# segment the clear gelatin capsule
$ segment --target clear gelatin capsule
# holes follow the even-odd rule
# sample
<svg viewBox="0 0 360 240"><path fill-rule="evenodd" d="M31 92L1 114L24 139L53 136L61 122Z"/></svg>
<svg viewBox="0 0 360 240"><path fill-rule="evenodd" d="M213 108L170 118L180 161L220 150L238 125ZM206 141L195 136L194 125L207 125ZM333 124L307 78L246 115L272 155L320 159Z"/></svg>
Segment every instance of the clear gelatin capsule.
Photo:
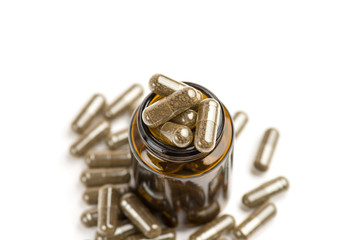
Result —
<svg viewBox="0 0 360 240"><path fill-rule="evenodd" d="M87 103L80 112L72 123L72 130L78 133L83 133L85 129L89 126L90 126L91 122L96 118L99 113L103 111L106 105L106 101L104 96L100 94L95 94Z"/></svg>
<svg viewBox="0 0 360 240"><path fill-rule="evenodd" d="M150 78L149 83L149 89L153 92L161 96L167 96L183 88L189 86L184 83L176 81L161 74L155 74Z"/></svg>
<svg viewBox="0 0 360 240"><path fill-rule="evenodd" d="M158 134L163 142L169 145L175 146L180 148L184 148L188 146L189 146L193 139L193 135L191 130L188 127L174 123L170 122L167 122L154 129Z"/></svg>
<svg viewBox="0 0 360 240"><path fill-rule="evenodd" d="M135 226L130 222L128 220L124 220L120 222L119 222L117 227L113 235L111 236L105 236L98 232L96 232L95 239L96 240L122 240L129 236L130 236L139 232Z"/></svg>
<svg viewBox="0 0 360 240"><path fill-rule="evenodd" d="M99 189L102 187L89 187L91 188L86 188L86 189L83 194L82 197L85 202L91 205L93 204L97 204L98 202ZM119 192L119 196L121 196L126 193L131 191L129 184L125 183L123 184L116 184L112 186Z"/></svg>
<svg viewBox="0 0 360 240"><path fill-rule="evenodd" d="M235 224L235 220L233 216L227 214L217 218L201 227L194 233L190 236L189 240L214 240L218 239L221 235L229 231L234 228Z"/></svg>
<svg viewBox="0 0 360 240"><path fill-rule="evenodd" d="M170 120L174 117L195 105L201 100L198 95L195 89L191 87L185 87L162 99L156 102L144 109L142 116L143 121L148 127L154 128Z"/></svg>
<svg viewBox="0 0 360 240"><path fill-rule="evenodd" d="M278 141L279 135L279 134L278 130L274 128L269 128L271 129L267 129L264 135L261 143L254 161L254 167L260 171L264 171L268 170Z"/></svg>
<svg viewBox="0 0 360 240"><path fill-rule="evenodd" d="M176 238L176 234L175 230L174 230L170 228L165 228L167 229L162 230L162 232L159 236L152 238L148 238L141 234L136 235L127 237L125 240L175 240Z"/></svg>
<svg viewBox="0 0 360 240"><path fill-rule="evenodd" d="M117 132L110 134L106 139L106 143L109 148L114 150L126 144L128 144L128 129L124 129Z"/></svg>
<svg viewBox="0 0 360 240"><path fill-rule="evenodd" d="M125 216L148 238L155 238L161 234L161 224L150 211L138 198L135 194L131 193L126 193L121 197L120 202L120 207Z"/></svg>
<svg viewBox="0 0 360 240"><path fill-rule="evenodd" d="M248 117L246 113L245 112L237 111L239 112L235 112L233 116L233 123L235 131L235 136L238 137L242 131L243 129L246 125L248 121Z"/></svg>
<svg viewBox="0 0 360 240"><path fill-rule="evenodd" d="M97 208L93 208L88 210L87 210L82 213L80 219L83 224L87 227L92 227L97 226L98 218L98 210Z"/></svg>
<svg viewBox="0 0 360 240"><path fill-rule="evenodd" d="M219 103L214 99L209 98L202 101L199 106L198 117L196 125L194 144L197 150L204 153L210 152L214 149L216 142L216 138L219 120L221 108Z"/></svg>
<svg viewBox="0 0 360 240"><path fill-rule="evenodd" d="M114 118L118 116L128 109L128 108L142 96L143 92L143 87L138 84L134 84L123 93L111 104L105 109L105 116L110 119Z"/></svg>
<svg viewBox="0 0 360 240"><path fill-rule="evenodd" d="M249 236L256 230L263 225L276 214L276 208L274 204L270 202L267 202L262 205L258 208L247 218L238 226L234 228L234 234L235 238L239 240L243 240L248 239Z"/></svg>
<svg viewBox="0 0 360 240"><path fill-rule="evenodd" d="M89 129L86 130L80 137L70 148L70 153L75 156L81 156L84 154L92 147L109 134L110 130L110 124L108 121L104 120L100 120L98 123Z"/></svg>
<svg viewBox="0 0 360 240"><path fill-rule="evenodd" d="M80 177L81 182L87 187L94 187L103 185L108 184L113 184L128 183L130 179L130 174L128 169L126 168L100 168L98 169L87 169L83 171Z"/></svg>
<svg viewBox="0 0 360 240"><path fill-rule="evenodd" d="M130 166L132 161L132 157L129 149L120 149L122 150L108 151L110 150L92 151L88 151L85 156L85 162L89 168L104 168L123 167Z"/></svg>
<svg viewBox="0 0 360 240"><path fill-rule="evenodd" d="M98 212L98 227L97 231L104 236L109 236L114 234L118 223L119 208L118 204L119 200L119 194L115 188L111 185L105 185L99 189Z"/></svg>
<svg viewBox="0 0 360 240"><path fill-rule="evenodd" d="M197 119L197 112L191 109L189 109L181 113L175 117L170 120L172 122L182 125L186 126L191 129L195 127Z"/></svg>
<svg viewBox="0 0 360 240"><path fill-rule="evenodd" d="M284 177L281 176L267 182L252 190L244 195L242 199L243 204L248 207L254 207L258 206L267 201L274 195L288 189L289 185L289 184L288 180Z"/></svg>

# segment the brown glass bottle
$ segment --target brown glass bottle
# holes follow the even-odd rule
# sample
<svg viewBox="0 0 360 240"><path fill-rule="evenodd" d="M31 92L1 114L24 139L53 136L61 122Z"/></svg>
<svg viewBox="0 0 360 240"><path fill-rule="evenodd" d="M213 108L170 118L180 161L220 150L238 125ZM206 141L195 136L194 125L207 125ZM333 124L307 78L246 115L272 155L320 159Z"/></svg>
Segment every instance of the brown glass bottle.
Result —
<svg viewBox="0 0 360 240"><path fill-rule="evenodd" d="M228 188L230 187L233 156L233 151L234 133L232 120L228 111L215 95L205 88L199 85L191 83L185 83L203 92L204 98L213 98L219 102L221 106L220 117L216 139L216 144L212 152L206 153L199 152L192 144L185 148L179 148L165 144L156 138L142 120L141 114L144 109L161 98L160 96L153 93L148 95L135 111L132 117L129 129L129 142L131 151L134 156L133 166L134 176L132 183L140 196L149 207L159 213L166 224L173 227L178 226L182 227L198 225L213 220L224 207L229 197L229 193ZM196 216L196 211L201 209L212 212L206 216Z"/></svg>

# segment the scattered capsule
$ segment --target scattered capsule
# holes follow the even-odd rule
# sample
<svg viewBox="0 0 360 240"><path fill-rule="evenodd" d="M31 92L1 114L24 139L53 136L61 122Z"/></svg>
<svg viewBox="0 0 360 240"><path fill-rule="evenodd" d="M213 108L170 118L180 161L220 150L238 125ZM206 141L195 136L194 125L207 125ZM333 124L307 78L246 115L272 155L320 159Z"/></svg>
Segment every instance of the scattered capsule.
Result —
<svg viewBox="0 0 360 240"><path fill-rule="evenodd" d="M176 233L173 229L169 228L163 229L161 235L158 236L153 238L148 238L146 237L142 234L140 234L128 237L124 240L175 240L176 238Z"/></svg>
<svg viewBox="0 0 360 240"><path fill-rule="evenodd" d="M279 136L279 134L278 130L274 128L269 128L271 129L266 130L256 156L254 163L255 168L259 170L260 171L264 171L268 170L270 164L277 144Z"/></svg>
<svg viewBox="0 0 360 240"><path fill-rule="evenodd" d="M125 216L148 238L155 238L161 234L161 225L159 221L155 218L147 207L143 205L143 204L134 193L126 193L121 197L120 202L120 207Z"/></svg>
<svg viewBox="0 0 360 240"><path fill-rule="evenodd" d="M83 108L81 111L72 123L72 130L78 133L83 133L84 131L91 123L101 111L105 108L106 102L105 98L103 95L99 94L95 94Z"/></svg>
<svg viewBox="0 0 360 240"><path fill-rule="evenodd" d="M220 212L220 207L218 201L214 201L204 207L192 210L187 213L187 217L190 222L196 224L201 224L206 223L214 219Z"/></svg>
<svg viewBox="0 0 360 240"><path fill-rule="evenodd" d="M109 168L105 169L101 168L102 169L87 169L82 172L80 179L83 184L87 187L92 187L99 186L107 184L114 184L125 183L129 182L130 178L130 174L128 169L124 168Z"/></svg>
<svg viewBox="0 0 360 240"><path fill-rule="evenodd" d="M223 234L229 231L234 228L235 224L235 220L233 216L229 215L226 214L206 224L200 228L194 233L190 236L189 240L214 240L218 238Z"/></svg>
<svg viewBox="0 0 360 240"><path fill-rule="evenodd" d="M103 236L101 233L97 232L96 231L95 240L120 240L124 239L129 236L134 234L138 233L138 231L136 227L131 223L127 220L126 220L119 222L114 234L115 235L109 236Z"/></svg>
<svg viewBox="0 0 360 240"><path fill-rule="evenodd" d="M185 147L189 146L193 139L193 135L191 130L188 127L174 123L170 122L167 122L154 129L160 136L162 141L167 144L181 148L185 148Z"/></svg>
<svg viewBox="0 0 360 240"><path fill-rule="evenodd" d="M83 224L87 227L90 227L97 226L98 216L98 210L97 208L93 208L88 210L87 210L82 213L80 219Z"/></svg>
<svg viewBox="0 0 360 240"><path fill-rule="evenodd" d="M246 125L248 121L248 117L246 113L245 112L237 111L239 112L235 112L233 116L233 123L235 131L235 136L238 137L240 133L241 133L243 129Z"/></svg>
<svg viewBox="0 0 360 240"><path fill-rule="evenodd" d="M158 126L170 120L174 117L195 105L200 101L199 97L197 94L195 89L191 87L185 87L162 99L145 108L142 114L142 119L146 125L153 128Z"/></svg>
<svg viewBox="0 0 360 240"><path fill-rule="evenodd" d="M113 235L117 226L118 221L119 209L118 205L119 199L119 194L116 190L112 185L105 185L99 189L98 212L98 227L97 231L104 236L108 236Z"/></svg>
<svg viewBox="0 0 360 240"><path fill-rule="evenodd" d="M197 118L197 112L191 109L189 109L181 113L175 117L170 120L172 122L186 126L191 129L195 127Z"/></svg>
<svg viewBox="0 0 360 240"><path fill-rule="evenodd" d="M105 116L110 119L114 118L118 116L128 109L136 100L142 96L143 92L143 87L138 84L134 84L129 88L122 94L110 105L105 109Z"/></svg>
<svg viewBox="0 0 360 240"><path fill-rule="evenodd" d="M106 150L98 151L88 151L85 157L85 162L88 166L90 168L104 168L119 167L123 167L131 165L132 159L132 157L129 149L120 149L122 150L110 151Z"/></svg>
<svg viewBox="0 0 360 240"><path fill-rule="evenodd" d="M288 189L289 185L288 180L284 177L280 177L276 178L265 183L245 194L242 199L243 204L248 207L255 207L262 204L263 203L270 199L270 197L276 194Z"/></svg>
<svg viewBox="0 0 360 240"><path fill-rule="evenodd" d="M198 119L197 118L194 144L197 150L204 153L210 152L214 149L216 142L217 131L218 127L221 108L220 104L214 99L209 98L202 101L199 106Z"/></svg>
<svg viewBox="0 0 360 240"><path fill-rule="evenodd" d="M124 129L117 132L110 134L106 139L106 143L110 149L116 149L126 144L128 144L128 129Z"/></svg>
<svg viewBox="0 0 360 240"><path fill-rule="evenodd" d="M70 153L75 156L80 156L84 154L93 146L108 135L110 131L110 124L109 122L105 120L101 120L94 126L89 129L86 130L83 134L70 148Z"/></svg>
<svg viewBox="0 0 360 240"><path fill-rule="evenodd" d="M84 192L82 196L83 200L87 203L91 205L92 204L96 204L98 203L98 199L99 191L100 187L90 187L92 188L87 188ZM117 184L112 186L119 192L119 196L121 196L126 193L131 191L130 185L126 183L124 184Z"/></svg>
<svg viewBox="0 0 360 240"><path fill-rule="evenodd" d="M243 240L248 239L249 236L257 229L264 224L271 218L276 215L276 208L274 204L270 202L267 202L254 211L251 215L242 222L239 226L235 227L234 232L234 236L239 240Z"/></svg>

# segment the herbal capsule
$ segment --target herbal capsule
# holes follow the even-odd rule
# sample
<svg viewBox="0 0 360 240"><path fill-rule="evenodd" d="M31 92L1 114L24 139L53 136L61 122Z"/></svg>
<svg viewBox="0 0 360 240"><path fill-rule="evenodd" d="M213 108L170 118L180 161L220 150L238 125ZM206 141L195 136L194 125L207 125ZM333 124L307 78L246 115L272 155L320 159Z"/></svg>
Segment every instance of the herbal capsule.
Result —
<svg viewBox="0 0 360 240"><path fill-rule="evenodd" d="M278 130L274 128L267 129L264 135L260 146L255 159L254 164L255 168L259 170L260 171L266 171L269 167L272 158L276 147L279 136L279 134Z"/></svg>
<svg viewBox="0 0 360 240"><path fill-rule="evenodd" d="M235 112L233 116L233 123L235 131L235 136L238 137L240 133L241 133L243 129L246 125L248 121L248 117L246 113L238 111L239 112Z"/></svg>
<svg viewBox="0 0 360 240"><path fill-rule="evenodd" d="M100 151L88 151L85 157L85 162L88 166L90 168L102 168L121 167L128 166L131 164L132 160L131 154L129 149L120 149L122 150L110 151L106 150Z"/></svg>
<svg viewBox="0 0 360 240"><path fill-rule="evenodd" d="M175 117L170 120L172 122L182 125L186 126L191 129L195 127L197 118L197 112L191 109L189 109L181 113Z"/></svg>
<svg viewBox="0 0 360 240"><path fill-rule="evenodd" d="M167 144L181 148L183 148L187 147L191 143L193 139L193 135L191 130L188 127L174 123L170 122L166 122L155 129L155 130L160 136L162 141Z"/></svg>
<svg viewBox="0 0 360 240"><path fill-rule="evenodd" d="M106 102L105 98L103 95L99 94L95 94L83 108L79 114L75 119L71 125L73 130L74 131L78 133L82 133L91 123L100 112L105 108Z"/></svg>
<svg viewBox="0 0 360 240"><path fill-rule="evenodd" d="M120 240L124 239L129 236L134 234L138 233L138 231L136 227L131 223L127 220L123 220L125 221L119 222L117 227L115 231L114 235L110 236L104 236L100 234L102 233L96 232L95 239L96 240Z"/></svg>
<svg viewBox="0 0 360 240"><path fill-rule="evenodd" d="M155 238L161 234L161 225L159 221L153 216L148 208L143 205L141 201L137 197L137 196L132 193L125 193L121 198L120 203L120 207L125 216L148 238Z"/></svg>
<svg viewBox="0 0 360 240"><path fill-rule="evenodd" d="M107 136L110 130L110 124L109 122L105 120L100 120L96 125L89 129L85 131L81 137L70 147L70 153L75 156L80 156L87 152L88 150L106 136Z"/></svg>
<svg viewBox="0 0 360 240"><path fill-rule="evenodd" d="M238 240L246 239L257 229L268 221L271 217L275 216L276 212L276 208L274 204L270 202L267 202L254 211L249 217L242 222L239 226L235 227L234 231L234 235Z"/></svg>
<svg viewBox="0 0 360 240"><path fill-rule="evenodd" d="M150 78L149 83L149 89L153 92L161 96L167 96L183 88L189 86L184 83L176 81L161 74L155 74Z"/></svg>
<svg viewBox="0 0 360 240"><path fill-rule="evenodd" d="M124 240L175 240L176 238L176 233L173 229L169 228L167 228L162 231L161 235L158 236L153 238L149 238L144 236L145 235L140 234L128 237Z"/></svg>
<svg viewBox="0 0 360 240"><path fill-rule="evenodd" d="M195 89L191 87L185 87L162 99L145 108L142 114L142 118L145 124L150 127L154 128L164 123L193 106L197 104L200 100L197 94Z"/></svg>
<svg viewBox="0 0 360 240"><path fill-rule="evenodd" d="M243 204L249 207L254 207L259 205L265 202L270 199L270 197L284 190L288 189L289 185L288 180L284 177L279 177L265 183L245 194L242 199Z"/></svg>
<svg viewBox="0 0 360 240"><path fill-rule="evenodd" d="M130 174L127 168L110 168L106 169L100 168L102 169L87 169L82 172L80 179L83 184L88 187L92 187L99 186L107 184L114 184L125 183L129 182L130 178Z"/></svg>
<svg viewBox="0 0 360 240"><path fill-rule="evenodd" d="M125 111L139 98L140 98L143 93L143 89L141 85L137 84L134 84L129 88L122 94L110 105L105 109L105 116L110 119L114 118L119 115L123 113Z"/></svg>
<svg viewBox="0 0 360 240"><path fill-rule="evenodd" d="M92 187L86 189L83 194L82 197L85 202L89 204L96 204L98 203L98 199L99 191L100 187ZM126 193L131 191L129 184L125 183L127 184L117 184L112 186L119 192L119 196L121 196Z"/></svg>
<svg viewBox="0 0 360 240"><path fill-rule="evenodd" d="M97 225L98 217L98 210L97 208L93 208L88 210L87 210L83 212L80 218L81 222L87 227L92 227Z"/></svg>
<svg viewBox="0 0 360 240"><path fill-rule="evenodd" d="M235 218L230 215L224 215L208 223L200 228L194 233L190 236L189 240L214 240L218 238L224 233L234 228L235 222Z"/></svg>
<svg viewBox="0 0 360 240"><path fill-rule="evenodd" d="M119 194L116 190L112 185L106 185L101 187L99 191L98 210L98 232L102 235L106 236L113 235L117 226L118 221L119 209L118 205L119 199Z"/></svg>
<svg viewBox="0 0 360 240"><path fill-rule="evenodd" d="M220 211L220 207L218 201L214 201L204 207L192 210L187 213L188 220L192 223L197 224L202 224L208 222L213 219L218 215Z"/></svg>
<svg viewBox="0 0 360 240"><path fill-rule="evenodd" d="M117 132L110 134L106 139L106 143L110 149L116 149L128 143L128 129L124 129Z"/></svg>
<svg viewBox="0 0 360 240"><path fill-rule="evenodd" d="M210 152L214 149L216 142L216 138L221 108L220 110L220 104L216 100L208 98L202 101L199 106L198 119L197 118L194 144L197 150L204 153Z"/></svg>

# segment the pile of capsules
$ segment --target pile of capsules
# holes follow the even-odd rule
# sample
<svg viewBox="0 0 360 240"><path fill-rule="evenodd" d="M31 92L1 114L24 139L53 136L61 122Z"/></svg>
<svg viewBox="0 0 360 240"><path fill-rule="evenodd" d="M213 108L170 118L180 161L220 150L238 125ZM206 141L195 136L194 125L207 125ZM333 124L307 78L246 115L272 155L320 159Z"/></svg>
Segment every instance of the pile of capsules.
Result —
<svg viewBox="0 0 360 240"><path fill-rule="evenodd" d="M111 125L110 121L126 112L133 113L139 99L143 93L143 89L139 84L134 84L122 94L112 104L107 105L104 97L96 93L88 102L72 123L72 129L77 133L81 134L77 141L70 147L70 153L76 157L85 156L85 162L88 168L81 173L80 180L86 187L82 199L88 204L98 206L85 211L81 216L81 222L87 227L97 227L95 240L171 240L176 239L176 232L170 228L163 228L160 222L140 200L133 189L129 186L132 158L128 144L128 128L114 133L110 133ZM154 135L167 144L182 148L194 143L195 148L202 152L210 152L214 147L220 108L219 103L213 99L203 99L203 94L193 88L157 73L149 81L150 90L164 98L145 108L142 114L142 118L145 124L151 128ZM190 240L226 240L223 236L231 231L234 239L246 239L261 226L276 214L276 206L268 200L273 196L289 188L288 180L284 177L278 177L264 183L245 194L241 200L246 207L257 208L239 225L235 227L235 219L231 215L225 214L202 226L189 237ZM255 158L254 167L260 171L267 171L277 144L279 133L275 128L266 130ZM237 112L233 114L234 131L237 138L248 121L247 115L243 112ZM110 150L90 150L97 144L104 140ZM213 141L204 141L204 134L214 137ZM194 141L191 129L196 127ZM209 121L213 126L208 127ZM178 109L176 113L172 109Z"/></svg>

